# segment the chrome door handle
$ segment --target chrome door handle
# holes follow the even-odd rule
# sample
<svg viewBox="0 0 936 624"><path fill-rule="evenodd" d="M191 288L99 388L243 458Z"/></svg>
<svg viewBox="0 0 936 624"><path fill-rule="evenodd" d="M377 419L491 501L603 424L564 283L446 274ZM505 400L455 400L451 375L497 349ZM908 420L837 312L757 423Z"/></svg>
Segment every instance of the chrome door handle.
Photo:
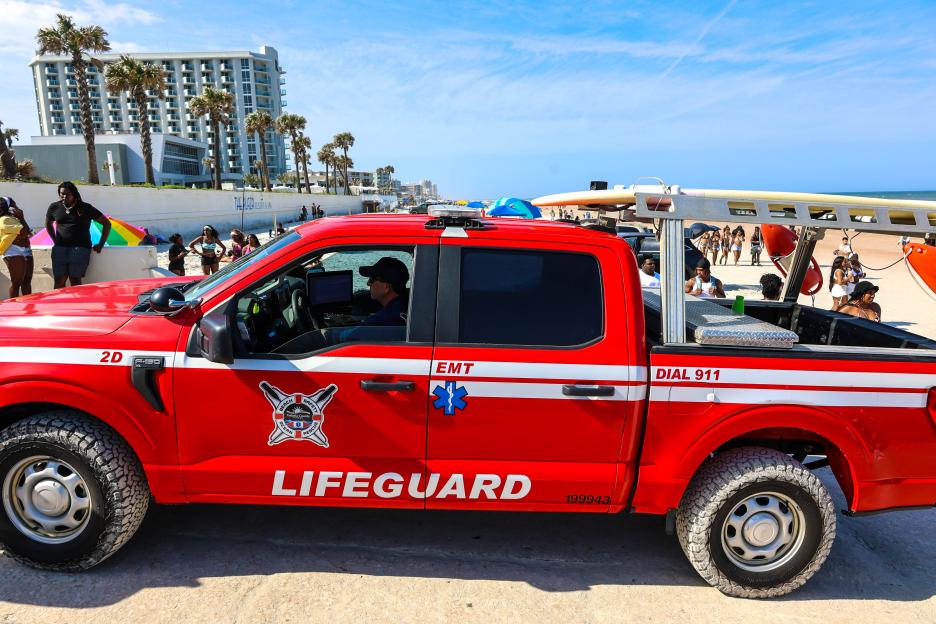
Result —
<svg viewBox="0 0 936 624"><path fill-rule="evenodd" d="M615 388L612 386L578 385L563 385L562 390L563 395L570 396L582 396L605 397L614 396Z"/></svg>
<svg viewBox="0 0 936 624"><path fill-rule="evenodd" d="M414 390L416 384L411 381L383 382L372 380L361 380L360 385L361 389L370 392L380 392L401 391L408 392Z"/></svg>

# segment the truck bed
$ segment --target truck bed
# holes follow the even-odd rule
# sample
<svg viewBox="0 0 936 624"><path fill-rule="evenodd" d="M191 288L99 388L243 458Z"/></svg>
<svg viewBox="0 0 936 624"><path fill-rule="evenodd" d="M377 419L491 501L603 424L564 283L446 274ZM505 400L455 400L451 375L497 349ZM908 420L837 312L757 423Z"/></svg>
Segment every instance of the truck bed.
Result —
<svg viewBox="0 0 936 624"><path fill-rule="evenodd" d="M736 315L731 312L732 299L699 300L693 297L687 297L687 340L694 343L728 346L766 348L784 350L792 348L793 344L833 346L936 350L936 341L889 325L797 303L753 300L745 300L745 315ZM643 289L647 339L654 344L662 343L659 289ZM723 315L715 314L713 305L725 310ZM791 332L795 335L795 340L790 342Z"/></svg>

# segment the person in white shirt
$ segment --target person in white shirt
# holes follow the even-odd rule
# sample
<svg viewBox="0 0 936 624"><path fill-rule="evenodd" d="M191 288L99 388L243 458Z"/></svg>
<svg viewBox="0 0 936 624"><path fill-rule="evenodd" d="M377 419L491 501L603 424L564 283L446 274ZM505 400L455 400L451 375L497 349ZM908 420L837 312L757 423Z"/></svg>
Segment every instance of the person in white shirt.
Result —
<svg viewBox="0 0 936 624"><path fill-rule="evenodd" d="M652 256L644 254L640 258L640 265L639 276L642 287L660 288L660 275L656 271L656 262Z"/></svg>
<svg viewBox="0 0 936 624"><path fill-rule="evenodd" d="M712 275L710 271L710 264L708 260L703 258L699 260L696 266L696 276L685 282L685 293L702 298L725 298L725 294L721 280Z"/></svg>

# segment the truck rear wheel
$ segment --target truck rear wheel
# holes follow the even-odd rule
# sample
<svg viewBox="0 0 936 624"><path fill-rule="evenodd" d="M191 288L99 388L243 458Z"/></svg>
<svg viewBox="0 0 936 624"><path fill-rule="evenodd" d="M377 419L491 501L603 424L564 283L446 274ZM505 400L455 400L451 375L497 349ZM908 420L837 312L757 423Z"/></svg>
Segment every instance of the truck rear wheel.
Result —
<svg viewBox="0 0 936 624"><path fill-rule="evenodd" d="M835 535L836 517L831 498L820 480L798 462L781 452L769 448L750 447L730 450L709 460L691 481L677 510L676 525L678 539L687 558L703 579L727 595L749 598L765 598L785 595L798 588L817 572L829 554Z"/></svg>
<svg viewBox="0 0 936 624"><path fill-rule="evenodd" d="M64 409L26 418L0 431L0 542L6 554L23 563L43 570L78 571L93 567L117 551L137 530L148 508L149 493L142 467L129 447L111 428L80 414Z"/></svg>

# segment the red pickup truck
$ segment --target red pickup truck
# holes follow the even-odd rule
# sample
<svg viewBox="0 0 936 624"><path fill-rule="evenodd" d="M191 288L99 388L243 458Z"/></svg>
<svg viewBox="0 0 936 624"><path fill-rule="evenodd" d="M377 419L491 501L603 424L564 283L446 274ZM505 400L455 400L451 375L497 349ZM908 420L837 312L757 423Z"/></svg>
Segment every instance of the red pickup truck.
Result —
<svg viewBox="0 0 936 624"><path fill-rule="evenodd" d="M853 514L936 503L936 343L903 331L791 303L765 302L737 317L721 302L690 300L687 327L694 343L661 345L659 295L641 291L633 252L615 235L562 223L411 215L362 215L319 220L299 226L206 279L136 281L79 286L0 303L0 482L2 486L0 540L7 555L43 569L75 571L98 565L131 538L153 501L435 509L665 514L692 565L709 583L731 596L777 597L803 584L824 563L835 535L836 515L829 493L811 469L829 464ZM754 344L718 343L718 329L735 324ZM848 346L858 323L864 346Z"/></svg>

